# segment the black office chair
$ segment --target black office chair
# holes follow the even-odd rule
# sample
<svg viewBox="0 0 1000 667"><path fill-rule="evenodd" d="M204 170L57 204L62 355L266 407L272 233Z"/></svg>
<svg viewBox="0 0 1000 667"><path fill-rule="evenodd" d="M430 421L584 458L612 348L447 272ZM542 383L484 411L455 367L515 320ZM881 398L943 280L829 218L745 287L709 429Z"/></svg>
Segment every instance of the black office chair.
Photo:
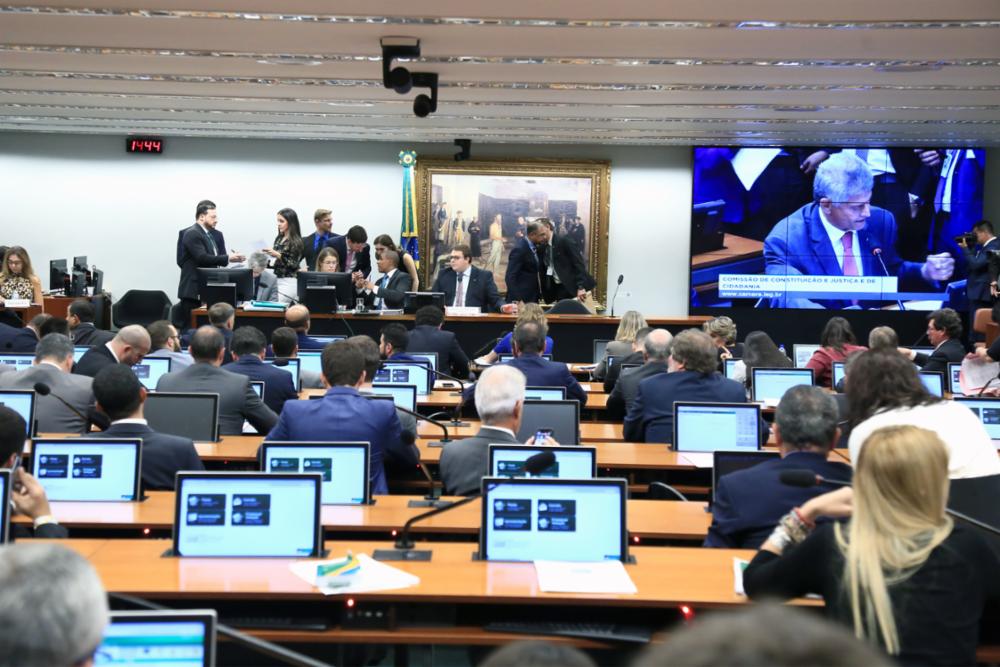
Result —
<svg viewBox="0 0 1000 667"><path fill-rule="evenodd" d="M112 321L115 327L120 328L134 324L146 326L157 320L169 319L171 306L171 302L166 293L156 290L128 290L112 307Z"/></svg>
<svg viewBox="0 0 1000 667"><path fill-rule="evenodd" d="M981 477L958 479L951 480L948 502L948 507L992 526L1000 527L1000 505L996 501L1000 494L1000 474ZM980 532L1000 558L1000 536L970 525L972 529Z"/></svg>
<svg viewBox="0 0 1000 667"><path fill-rule="evenodd" d="M552 306L547 312L547 314L588 315L592 314L590 310L579 300L570 298L561 300Z"/></svg>

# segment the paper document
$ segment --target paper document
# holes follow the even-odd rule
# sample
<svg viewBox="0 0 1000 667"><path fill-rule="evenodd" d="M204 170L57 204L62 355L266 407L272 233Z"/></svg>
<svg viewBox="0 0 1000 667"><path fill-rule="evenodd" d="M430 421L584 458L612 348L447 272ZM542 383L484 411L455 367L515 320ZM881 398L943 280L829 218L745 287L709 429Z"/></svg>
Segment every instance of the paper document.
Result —
<svg viewBox="0 0 1000 667"><path fill-rule="evenodd" d="M620 560L594 562L534 561L539 587L542 592L595 593L620 594L634 594L638 591Z"/></svg>
<svg viewBox="0 0 1000 667"><path fill-rule="evenodd" d="M988 389L1000 390L1000 381L991 381L996 379L1000 370L1000 364L993 362L985 363L977 359L964 359L961 366L960 375L960 385L963 393L967 396L976 396L986 384L990 383Z"/></svg>
<svg viewBox="0 0 1000 667"><path fill-rule="evenodd" d="M419 577L373 559L364 553L357 556L361 564L360 570L351 577L351 583L346 586L335 588L322 587L318 590L325 595L367 592L411 587L420 584ZM341 559L323 561L298 561L290 564L290 568L293 573L313 586L317 586L317 566L330 564Z"/></svg>
<svg viewBox="0 0 1000 667"><path fill-rule="evenodd" d="M712 468L714 464L714 457L712 452L682 452L679 455L682 460L698 468Z"/></svg>

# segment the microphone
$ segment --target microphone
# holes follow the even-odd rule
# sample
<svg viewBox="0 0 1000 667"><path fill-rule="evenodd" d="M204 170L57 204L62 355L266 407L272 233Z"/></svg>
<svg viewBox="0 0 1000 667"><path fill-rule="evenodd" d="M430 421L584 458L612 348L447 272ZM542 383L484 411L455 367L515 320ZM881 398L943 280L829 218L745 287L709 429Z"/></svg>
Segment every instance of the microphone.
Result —
<svg viewBox="0 0 1000 667"><path fill-rule="evenodd" d="M444 423L430 418L402 406L395 405L396 409L410 415L414 416L416 419L426 421L442 429L444 433L443 437L440 441L430 442L427 446L436 447L441 447L453 441L450 437L448 430ZM386 396L370 395L365 395L366 398L373 400L383 400Z"/></svg>
<svg viewBox="0 0 1000 667"><path fill-rule="evenodd" d="M624 274L619 274L617 281L616 286L611 303L610 314L612 317L614 314L614 306L617 295L624 278Z"/></svg>
<svg viewBox="0 0 1000 667"><path fill-rule="evenodd" d="M290 300L290 305L298 305L299 303L297 298L290 295L284 293L279 290L276 290L277 294L286 298Z"/></svg>
<svg viewBox="0 0 1000 667"><path fill-rule="evenodd" d="M480 498L483 491L477 491L471 495L448 505L438 507L427 512L419 514L409 519L403 526L396 541L393 549L376 549L373 553L373 559L381 561L431 561L432 550L414 550L415 543L410 537L410 531L413 525L422 520L464 505ZM555 454L550 450L546 450L533 455L525 461L524 470L529 475L536 475L542 472L554 464L556 460Z"/></svg>
<svg viewBox="0 0 1000 667"><path fill-rule="evenodd" d="M871 250L873 255L877 258L884 272L886 277L891 277L889 273L886 265L882 256L882 250L880 247L876 247ZM901 311L905 311L906 310L901 300L897 299L896 301L898 306Z"/></svg>
<svg viewBox="0 0 1000 667"><path fill-rule="evenodd" d="M493 337L485 344L476 350L470 358L475 359L479 357L493 349L496 345L503 337Z"/></svg>
<svg viewBox="0 0 1000 667"><path fill-rule="evenodd" d="M83 420L85 429L86 430L91 422L90 418L85 415L63 398L52 392L50 386L43 382L38 382L34 384L33 388L36 393L41 396L51 396L59 401L70 410Z"/></svg>
<svg viewBox="0 0 1000 667"><path fill-rule="evenodd" d="M461 412L465 403L465 393L466 384L460 379L437 370L429 365L426 368L433 374L458 383L460 387L458 393L461 398L460 402L455 408L452 414L452 418L450 424L454 427L459 427L468 426L469 424L460 420Z"/></svg>

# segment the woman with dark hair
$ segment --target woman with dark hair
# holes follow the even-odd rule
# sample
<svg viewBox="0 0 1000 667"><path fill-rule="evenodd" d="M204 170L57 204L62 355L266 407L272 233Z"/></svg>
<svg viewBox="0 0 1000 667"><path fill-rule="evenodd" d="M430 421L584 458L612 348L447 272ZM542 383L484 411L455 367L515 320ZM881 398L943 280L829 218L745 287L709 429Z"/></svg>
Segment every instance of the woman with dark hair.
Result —
<svg viewBox="0 0 1000 667"><path fill-rule="evenodd" d="M746 377L740 377L741 367L737 362L734 379L738 381L743 381L748 389L752 386L752 369L756 367L765 368L789 368L793 366L792 362L776 345L767 333L760 331L753 331L746 336L743 346L743 360L742 371Z"/></svg>
<svg viewBox="0 0 1000 667"><path fill-rule="evenodd" d="M290 208L284 208L277 212L277 235L271 248L264 248L263 252L275 259L272 268L277 278L278 298L281 303L291 303L292 299L297 297L297 281L296 276L304 254L304 244L302 239L298 217L295 211Z"/></svg>
<svg viewBox="0 0 1000 667"><path fill-rule="evenodd" d="M832 382L832 370L834 362L844 361L850 353L866 349L862 346L857 345L857 341L849 322L845 318L837 316L830 319L824 327L820 341L822 347L815 351L805 366L814 371L815 385L831 388Z"/></svg>
<svg viewBox="0 0 1000 667"><path fill-rule="evenodd" d="M1000 459L990 438L978 416L963 404L938 398L928 392L911 362L898 353L867 351L853 358L845 385L852 427L848 445L852 461L856 461L864 442L873 431L888 426L910 424L935 432L945 444L949 452L949 476L953 479L978 477L1000 474Z"/></svg>
<svg viewBox="0 0 1000 667"><path fill-rule="evenodd" d="M412 283L410 291L419 291L419 277L414 259L408 252L397 246L390 236L386 234L381 234L375 238L373 244L376 254L376 259L380 256L383 251L388 250L398 253L400 257L400 264L399 269L403 270L410 275ZM445 250L450 252L450 248Z"/></svg>

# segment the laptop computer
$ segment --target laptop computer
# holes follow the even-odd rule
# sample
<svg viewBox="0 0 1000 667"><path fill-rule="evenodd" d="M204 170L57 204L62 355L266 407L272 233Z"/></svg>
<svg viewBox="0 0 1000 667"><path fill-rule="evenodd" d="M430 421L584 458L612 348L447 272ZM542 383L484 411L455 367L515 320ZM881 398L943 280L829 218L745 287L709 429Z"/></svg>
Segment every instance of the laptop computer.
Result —
<svg viewBox="0 0 1000 667"><path fill-rule="evenodd" d="M718 487L719 480L726 475L741 470L751 468L764 462L781 458L777 451L724 451L718 450L713 453L713 463L711 485L711 501L714 505L716 498L716 491Z"/></svg>
<svg viewBox="0 0 1000 667"><path fill-rule="evenodd" d="M411 411L415 411L417 406L417 389L416 385L408 384L394 384L372 383L371 390L373 394L381 396L388 396L392 398L396 406Z"/></svg>
<svg viewBox="0 0 1000 667"><path fill-rule="evenodd" d="M182 665L189 667L215 667L217 623L216 611L212 609L184 609L186 610L112 611L101 642L94 656L94 666L147 667Z"/></svg>
<svg viewBox="0 0 1000 667"><path fill-rule="evenodd" d="M732 358L724 359L724 364L723 368L724 372L724 376L729 379L733 379L735 375L736 365L739 359Z"/></svg>
<svg viewBox="0 0 1000 667"><path fill-rule="evenodd" d="M12 471L8 469L0 469L0 544L5 544L9 542L10 519L11 503L10 499Z"/></svg>
<svg viewBox="0 0 1000 667"><path fill-rule="evenodd" d="M29 437L33 434L36 403L36 393L32 390L0 390L0 406L8 407L18 413L26 421L26 436Z"/></svg>
<svg viewBox="0 0 1000 667"><path fill-rule="evenodd" d="M950 393L955 397L964 395L960 382L961 362L948 362L948 384Z"/></svg>
<svg viewBox="0 0 1000 667"><path fill-rule="evenodd" d="M762 368L756 367L751 369L752 375L752 400L771 406L776 406L786 391L794 386L805 385L814 386L814 375L812 369L798 368Z"/></svg>
<svg viewBox="0 0 1000 667"><path fill-rule="evenodd" d="M30 368L33 364L35 357L34 353L4 353L0 355L0 364L11 366L17 371L24 370Z"/></svg>
<svg viewBox="0 0 1000 667"><path fill-rule="evenodd" d="M380 384L407 384L416 386L418 396L429 395L433 387L433 376L428 370L427 366L421 363L388 361L383 362L381 367L376 372L374 382Z"/></svg>
<svg viewBox="0 0 1000 667"><path fill-rule="evenodd" d="M498 355L498 363L503 363L508 362L514 359L515 355L511 353L502 353ZM541 357L549 361L553 360L552 354L542 354Z"/></svg>
<svg viewBox="0 0 1000 667"><path fill-rule="evenodd" d="M74 350L73 357L74 363L78 362L86 352L90 350L90 346L74 346Z"/></svg>
<svg viewBox="0 0 1000 667"><path fill-rule="evenodd" d="M816 351L822 348L822 345L814 344L793 344L793 357L796 368L805 368L808 362Z"/></svg>
<svg viewBox="0 0 1000 667"><path fill-rule="evenodd" d="M846 377L846 366L845 362L839 361L832 362L832 385L835 389L841 381Z"/></svg>
<svg viewBox="0 0 1000 667"><path fill-rule="evenodd" d="M296 358L299 360L300 374L305 371L309 371L317 374L322 375L322 351L299 351Z"/></svg>
<svg viewBox="0 0 1000 667"><path fill-rule="evenodd" d="M718 403L678 401L674 403L673 416L674 421L673 448L678 452L707 455L719 450L740 451L756 451L760 449L760 406L753 403Z"/></svg>
<svg viewBox="0 0 1000 667"><path fill-rule="evenodd" d="M593 363L598 364L603 360L606 353L606 348L610 340L602 339L593 339Z"/></svg>
<svg viewBox="0 0 1000 667"><path fill-rule="evenodd" d="M438 354L435 352L413 352L407 351L406 354L411 357L425 360L429 363L431 368L435 370L439 368Z"/></svg>
<svg viewBox="0 0 1000 667"><path fill-rule="evenodd" d="M952 399L969 408L980 420L991 439L1000 447L1000 398L966 397L962 396Z"/></svg>
<svg viewBox="0 0 1000 667"><path fill-rule="evenodd" d="M300 368L300 362L298 358L291 358L278 360L273 358L266 358L264 362L288 372L292 375L294 387L296 392L301 391Z"/></svg>
<svg viewBox="0 0 1000 667"><path fill-rule="evenodd" d="M163 357L147 357L141 362L132 366L131 368L142 385L149 391L155 390L160 377L171 371L171 359Z"/></svg>
<svg viewBox="0 0 1000 667"><path fill-rule="evenodd" d="M178 472L177 476L173 538L173 554L177 556L216 557L283 557L294 558L320 556L322 549L320 518L322 474L318 473L207 472Z"/></svg>
<svg viewBox="0 0 1000 667"><path fill-rule="evenodd" d="M265 385L264 381L251 380L249 384L251 388L257 396L259 398L263 400ZM249 421L245 420L242 427L242 433L250 435L257 434L257 431Z"/></svg>
<svg viewBox="0 0 1000 667"><path fill-rule="evenodd" d="M322 477L322 504L369 504L371 500L369 489L370 469L370 444L366 442L275 442L263 441L260 452L262 472L275 473L320 473Z"/></svg>
<svg viewBox="0 0 1000 667"><path fill-rule="evenodd" d="M57 439L35 438L32 451L33 473L45 490L49 501L134 501L140 499L142 440L138 439L93 439L85 438Z"/></svg>
<svg viewBox="0 0 1000 667"><path fill-rule="evenodd" d="M566 400L566 387L529 386L525 388L524 400Z"/></svg>
<svg viewBox="0 0 1000 667"><path fill-rule="evenodd" d="M944 393L944 374L940 372L930 371L919 371L920 378L928 392L937 397L943 397Z"/></svg>
<svg viewBox="0 0 1000 667"><path fill-rule="evenodd" d="M569 447L555 447L500 444L489 444L488 449L488 475L495 477L526 477L524 466L526 460L532 456L546 451L552 452L555 457L555 463L534 477L581 479L597 477L596 448L587 446Z"/></svg>
<svg viewBox="0 0 1000 667"><path fill-rule="evenodd" d="M346 336L340 335L314 335L310 333L308 336L314 340L322 342L326 344L343 340L346 340ZM299 351L299 355L301 355L303 351Z"/></svg>
<svg viewBox="0 0 1000 667"><path fill-rule="evenodd" d="M536 434L539 429L553 429L552 437L561 445L575 445L579 443L579 420L580 406L577 400L526 400L523 405L521 427L515 437L520 442L525 442Z"/></svg>
<svg viewBox="0 0 1000 667"><path fill-rule="evenodd" d="M582 479L518 478L484 477L482 481L482 513L479 550L479 559L494 561L523 561L546 560L591 562L610 560L628 561L626 513L627 483L624 479L604 478Z"/></svg>
<svg viewBox="0 0 1000 667"><path fill-rule="evenodd" d="M150 392L144 405L144 415L150 427L155 431L186 437L196 441L213 442L218 440L219 426L219 393Z"/></svg>

